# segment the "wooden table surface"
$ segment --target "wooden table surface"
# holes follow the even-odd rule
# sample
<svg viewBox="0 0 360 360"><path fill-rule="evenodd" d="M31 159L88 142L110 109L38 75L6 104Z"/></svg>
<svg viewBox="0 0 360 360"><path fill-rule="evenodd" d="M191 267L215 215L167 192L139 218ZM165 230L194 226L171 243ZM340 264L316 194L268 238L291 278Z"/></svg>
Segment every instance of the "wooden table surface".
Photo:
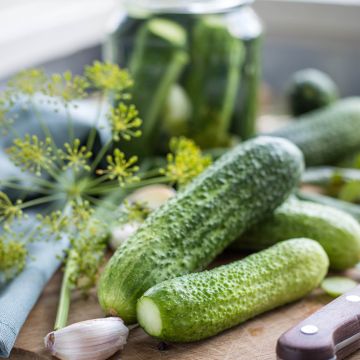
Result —
<svg viewBox="0 0 360 360"><path fill-rule="evenodd" d="M128 342L123 352L114 356L112 360L154 360L158 359L167 360L271 360L275 359L275 348L278 337L285 331L320 308L331 300L320 290L316 290L305 299L262 315L254 319L207 340L189 344L161 344L147 335L139 328L131 330ZM15 347L10 360L48 360L52 358L44 351L43 338L52 328L55 318L56 309L60 287L61 274L59 271L49 283L25 324L16 343ZM102 312L97 302L95 292L86 301L78 294L74 294L70 314L69 323L95 318L102 316ZM240 257L240 255L226 253L220 257L217 263L225 263ZM360 270L350 270L348 275L360 282ZM360 351L348 359L360 360Z"/></svg>

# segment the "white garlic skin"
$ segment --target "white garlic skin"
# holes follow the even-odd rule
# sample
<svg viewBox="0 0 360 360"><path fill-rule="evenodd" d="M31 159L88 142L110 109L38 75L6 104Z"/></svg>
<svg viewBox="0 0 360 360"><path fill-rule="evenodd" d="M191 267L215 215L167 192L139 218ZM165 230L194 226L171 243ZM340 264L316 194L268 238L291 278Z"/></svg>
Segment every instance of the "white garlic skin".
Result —
<svg viewBox="0 0 360 360"><path fill-rule="evenodd" d="M115 250L119 247L126 242L126 240L136 232L141 225L141 223L139 222L134 221L126 224L121 225L114 228L111 233L110 246L113 250Z"/></svg>
<svg viewBox="0 0 360 360"><path fill-rule="evenodd" d="M106 360L124 347L128 338L129 330L120 318L112 317L107 318L89 320L73 324L59 330L49 333L44 340L46 348L50 351L52 355L62 360Z"/></svg>
<svg viewBox="0 0 360 360"><path fill-rule="evenodd" d="M146 186L135 191L126 198L129 202L137 202L143 204L151 210L155 210L165 203L172 197L176 195L176 191L171 187L166 185L159 184L157 185L152 185Z"/></svg>

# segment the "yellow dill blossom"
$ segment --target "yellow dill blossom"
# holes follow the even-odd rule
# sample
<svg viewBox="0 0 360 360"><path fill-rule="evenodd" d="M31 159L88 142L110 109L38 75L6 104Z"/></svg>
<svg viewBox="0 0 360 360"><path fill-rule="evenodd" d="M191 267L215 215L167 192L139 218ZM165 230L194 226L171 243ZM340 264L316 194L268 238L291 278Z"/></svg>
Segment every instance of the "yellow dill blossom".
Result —
<svg viewBox="0 0 360 360"><path fill-rule="evenodd" d="M9 129L13 123L14 121L15 120L10 117L9 116L9 108L7 102L4 98L0 98L0 128L3 134L5 135L7 134Z"/></svg>
<svg viewBox="0 0 360 360"><path fill-rule="evenodd" d="M31 97L37 93L43 91L47 81L47 77L42 69L28 69L17 73L14 77L9 80L8 85L10 91L15 97L20 93Z"/></svg>
<svg viewBox="0 0 360 360"><path fill-rule="evenodd" d="M133 81L128 71L120 68L118 65L107 62L103 62L95 61L93 65L85 67L85 75L92 87L98 90L103 92L108 95L110 94L114 95L116 99L125 98L129 98L129 94L126 92L129 88L133 86Z"/></svg>
<svg viewBox="0 0 360 360"><path fill-rule="evenodd" d="M86 222L83 222L78 234L73 238L71 240L72 248L68 251L67 268L67 273L71 285L81 290L85 293L96 284L100 268L104 261L105 257L104 255L107 244L107 239L108 235L102 222L94 218L93 218Z"/></svg>
<svg viewBox="0 0 360 360"><path fill-rule="evenodd" d="M63 170L70 168L74 169L76 173L77 172L83 169L83 170L90 171L90 167L88 164L88 159L92 156L92 152L88 151L86 146L80 146L80 139L76 138L71 146L68 142L64 144L65 151L59 151L59 155L62 160L66 162L66 165L64 165Z"/></svg>
<svg viewBox="0 0 360 360"><path fill-rule="evenodd" d="M89 84L85 78L78 75L74 76L70 71L66 71L65 73L61 74L54 74L51 76L44 92L48 96L58 98L67 106L71 101L84 98L87 94L86 91L89 86Z"/></svg>
<svg viewBox="0 0 360 360"><path fill-rule="evenodd" d="M97 170L97 174L102 175L107 173L109 180L117 180L120 186L123 186L128 183L132 183L138 181L139 179L138 177L133 175L139 170L139 166L134 166L138 159L137 156L133 156L128 160L126 159L125 154L116 148L114 151L113 155L108 155L106 159L107 159L108 165L106 170L100 170L102 169Z"/></svg>
<svg viewBox="0 0 360 360"><path fill-rule="evenodd" d="M25 170L35 173L37 176L41 176L41 171L51 169L53 165L53 150L51 146L51 139L46 137L45 141L40 140L36 135L31 136L27 134L24 139L17 138L13 140L14 145L6 150L10 158L16 166L18 166Z"/></svg>
<svg viewBox="0 0 360 360"><path fill-rule="evenodd" d="M147 206L146 208L146 204L139 202L133 202L125 201L124 204L124 208L121 215L120 214L120 219L119 219L121 223L126 223L132 221L143 221L150 215L151 211Z"/></svg>
<svg viewBox="0 0 360 360"><path fill-rule="evenodd" d="M0 192L0 221L3 222L3 221L9 224L10 223L15 219L17 218L21 218L23 214L21 207L21 201L19 200L14 204L4 192Z"/></svg>
<svg viewBox="0 0 360 360"><path fill-rule="evenodd" d="M118 141L122 138L128 141L133 137L141 137L141 132L139 129L143 121L138 117L139 113L135 106L133 105L128 106L123 103L120 103L117 108L112 108L108 116L108 119L112 130L112 134L113 140Z"/></svg>
<svg viewBox="0 0 360 360"><path fill-rule="evenodd" d="M60 210L56 210L46 215L37 214L36 218L40 223L37 228L39 232L51 238L54 236L58 239L63 231L67 230L67 228L70 222L69 218Z"/></svg>
<svg viewBox="0 0 360 360"><path fill-rule="evenodd" d="M194 141L183 137L172 138L170 142L170 148L171 152L167 156L167 165L165 169L161 169L160 172L170 179L170 181L176 183L180 186L186 185L188 183L194 178L205 170L212 162L211 156L203 156L200 148L196 145Z"/></svg>
<svg viewBox="0 0 360 360"><path fill-rule="evenodd" d="M5 279L9 280L15 276L23 270L26 264L28 253L26 246L24 243L13 241L9 241L6 236L2 235L0 238L0 271L5 275Z"/></svg>

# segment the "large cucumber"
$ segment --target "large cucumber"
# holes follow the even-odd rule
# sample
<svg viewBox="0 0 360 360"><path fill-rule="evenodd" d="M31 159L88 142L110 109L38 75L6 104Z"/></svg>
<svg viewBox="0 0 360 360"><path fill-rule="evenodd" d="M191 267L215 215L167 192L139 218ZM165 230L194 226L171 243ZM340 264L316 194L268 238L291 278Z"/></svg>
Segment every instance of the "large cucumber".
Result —
<svg viewBox="0 0 360 360"><path fill-rule="evenodd" d="M339 101L332 105L323 109L309 113L301 117L295 122L286 127L271 133L272 136L283 137L295 143L304 153L306 165L311 166L332 164L357 151L360 151L360 97L355 97Z"/></svg>
<svg viewBox="0 0 360 360"><path fill-rule="evenodd" d="M150 216L135 234L123 246L119 248L108 264L101 278L98 293L101 306L107 314L118 315L128 323L136 322L136 303L146 290L158 283L177 276L203 269L234 240L243 232L271 212L283 202L299 181L303 167L302 154L295 146L286 140L267 137L259 137L241 144L223 156L199 176L187 187Z"/></svg>
<svg viewBox="0 0 360 360"><path fill-rule="evenodd" d="M290 238L303 237L307 237L318 241L324 248L330 260L331 269L342 270L353 267L356 263L360 261L360 226L356 220L348 214L342 211L328 206L302 201L295 199L291 199L278 208L270 218L258 224L247 232L232 245L233 249L260 250L268 247L276 243Z"/></svg>
<svg viewBox="0 0 360 360"><path fill-rule="evenodd" d="M184 276L163 282L148 290L138 302L137 311L139 323L150 335L167 341L186 342L207 338L236 325L264 312L301 298L318 286L326 274L328 267L328 258L322 247L313 240L305 239L294 239L282 242L268 249L250 256L243 260L208 271Z"/></svg>

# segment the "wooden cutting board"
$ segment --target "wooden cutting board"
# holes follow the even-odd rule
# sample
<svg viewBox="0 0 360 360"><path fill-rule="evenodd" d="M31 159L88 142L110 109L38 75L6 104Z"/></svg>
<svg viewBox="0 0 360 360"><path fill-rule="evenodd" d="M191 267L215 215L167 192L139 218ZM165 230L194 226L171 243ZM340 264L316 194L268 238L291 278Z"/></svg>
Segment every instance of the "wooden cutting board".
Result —
<svg viewBox="0 0 360 360"><path fill-rule="evenodd" d="M232 360L275 360L275 348L278 337L285 331L332 300L320 290L316 290L303 300L268 313L258 317L208 340L189 344L163 344L147 335L139 328L133 329L130 333L128 344L122 354L115 355L112 359L133 360ZM16 343L15 347L10 360L48 360L52 358L44 351L43 338L51 329L54 323L62 273L58 272L49 283L25 324ZM69 323L95 318L102 316L102 312L97 302L95 292L88 299L84 299L78 294L74 294L72 304ZM238 254L224 253L215 265L222 264L239 258ZM348 275L360 282L360 270L351 270ZM360 352L353 354L349 359L360 360Z"/></svg>

